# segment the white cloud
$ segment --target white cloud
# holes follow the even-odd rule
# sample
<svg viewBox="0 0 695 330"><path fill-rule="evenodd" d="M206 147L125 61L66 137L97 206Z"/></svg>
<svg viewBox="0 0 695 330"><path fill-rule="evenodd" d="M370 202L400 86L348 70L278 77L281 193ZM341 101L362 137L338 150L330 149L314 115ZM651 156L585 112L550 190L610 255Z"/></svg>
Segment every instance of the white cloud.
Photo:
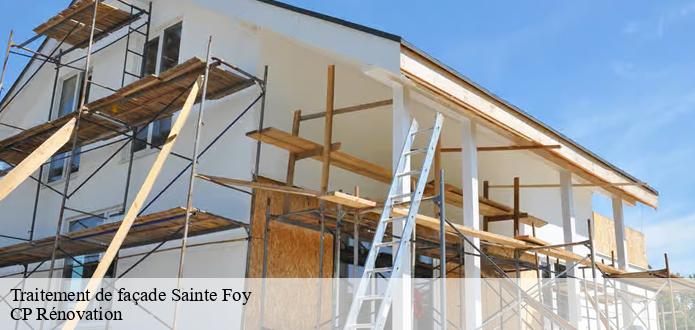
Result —
<svg viewBox="0 0 695 330"><path fill-rule="evenodd" d="M695 212L683 216L656 220L644 226L644 232L646 239L647 249L650 262L655 268L661 268L663 265L663 253L668 253L670 262L674 271L684 274L691 274L695 273L695 261L692 257L692 244L688 244L695 238Z"/></svg>

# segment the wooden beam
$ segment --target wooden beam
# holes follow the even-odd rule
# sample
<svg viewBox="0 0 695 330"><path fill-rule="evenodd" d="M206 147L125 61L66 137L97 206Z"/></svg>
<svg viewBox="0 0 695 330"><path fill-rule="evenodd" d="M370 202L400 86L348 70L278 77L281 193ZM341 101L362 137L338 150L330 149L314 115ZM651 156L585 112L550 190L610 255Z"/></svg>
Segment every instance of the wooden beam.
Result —
<svg viewBox="0 0 695 330"><path fill-rule="evenodd" d="M548 149L557 149L561 148L561 145L553 144L555 145L522 145L500 146L477 147L478 151L486 152L495 151L512 151L525 150ZM445 148L442 148L442 152L450 153L453 152L461 152L463 148L457 147L449 147Z"/></svg>
<svg viewBox="0 0 695 330"><path fill-rule="evenodd" d="M560 149L547 149L533 150L537 154L563 168L571 171L588 181L596 183L611 182L633 182L637 180L617 168L593 155L576 144L548 128L471 83L453 74L445 68L403 45L400 60L402 73L423 96L455 113L473 117L495 131L519 144L563 145ZM608 187L608 192L620 195L622 191L624 200L629 203L639 201L655 208L658 204L658 193L649 187L639 187L623 186L621 187Z"/></svg>
<svg viewBox="0 0 695 330"><path fill-rule="evenodd" d="M342 114L370 109L387 106L393 104L393 99L387 99L389 100L384 100L351 106L335 109L334 108L333 115L337 115ZM320 112L301 116L302 121L321 118L325 117L326 112Z"/></svg>
<svg viewBox="0 0 695 330"><path fill-rule="evenodd" d="M590 183L583 183L581 184L572 184L573 187L607 187L614 186L618 187L623 186L629 186L646 185L643 183L606 183L602 184ZM557 188L561 187L560 184L524 184L519 186L521 188ZM510 188L514 188L514 185L489 185L488 188L504 188L508 189Z"/></svg>
<svg viewBox="0 0 695 330"><path fill-rule="evenodd" d="M372 163L338 150L330 153L331 161L331 165L338 167L361 176L367 177L386 184L391 184L392 174L390 170L376 164ZM288 151L292 153L298 153L315 149L321 145L312 141L299 137L294 137L290 133L282 131L272 127L267 127L260 132L256 131L247 132L246 136L270 144ZM480 207L479 205L481 215L492 215L507 214L512 212L512 208L497 202L482 197L479 199ZM445 184L446 197L446 202L458 208L462 207L463 201L461 188L449 184ZM530 224L532 221L536 227L541 227L547 224L547 222L529 215L529 218L521 218L521 223ZM430 195L434 195L434 183L431 183L426 186L425 194ZM313 159L320 161L323 159L319 156L314 156Z"/></svg>
<svg viewBox="0 0 695 330"><path fill-rule="evenodd" d="M513 220L515 219L515 214L511 213L512 214L504 214L500 215L486 216L486 219L490 222L504 221ZM526 213L519 213L520 218L526 217L529 215Z"/></svg>
<svg viewBox="0 0 695 330"><path fill-rule="evenodd" d="M437 195L441 194L440 187L443 178L441 176L442 163L441 154L441 136L437 142L435 150L434 159L434 179L435 177L434 184L435 194Z"/></svg>
<svg viewBox="0 0 695 330"><path fill-rule="evenodd" d="M513 237L519 236L520 226L520 191L519 184L520 186L520 181L519 177L514 177L514 190L513 213L513 221L514 219L513 227L514 225L513 233Z"/></svg>
<svg viewBox="0 0 695 330"><path fill-rule="evenodd" d="M288 159L288 164L286 178L286 184L291 187L294 183L294 179L296 160L296 154L290 151ZM298 136L299 134L301 118L301 110L296 110L293 114L292 132L290 133L294 136Z"/></svg>
<svg viewBox="0 0 695 330"><path fill-rule="evenodd" d="M61 128L53 134L27 157L0 179L0 201L4 200L11 192L23 182L33 173L37 170L69 140L75 127L76 119L74 118L69 121Z"/></svg>
<svg viewBox="0 0 695 330"><path fill-rule="evenodd" d="M304 159L322 155L323 153L323 146L321 146L314 149L301 152L295 154L295 161L298 161ZM338 142L336 143L332 143L331 146L330 151L333 152L338 150L341 148L341 144L342 143Z"/></svg>
<svg viewBox="0 0 695 330"><path fill-rule="evenodd" d="M328 189L330 170L330 150L332 142L333 116L335 89L335 65L328 65L327 82L326 111L324 129L324 138L322 162L321 192L326 193Z"/></svg>
<svg viewBox="0 0 695 330"><path fill-rule="evenodd" d="M357 196L350 195L339 191L331 192L326 194L319 197L319 199L325 200L331 202L345 206L357 209L372 208L377 206L376 202Z"/></svg>
<svg viewBox="0 0 695 330"><path fill-rule="evenodd" d="M171 129L167 139L162 146L140 189L135 197L123 219L109 246L103 255L97 267L83 292L92 293L89 300L83 300L78 302L74 308L75 314L84 311L100 285L103 278L108 270L121 247L136 218L148 196L160 172L178 137L180 132L188 117L197 97L202 78L202 76L197 79L192 88L174 124ZM64 330L73 330L80 318L75 318L67 321L62 328Z"/></svg>
<svg viewBox="0 0 695 330"><path fill-rule="evenodd" d="M238 186L251 188L285 193L305 196L316 197L322 195L318 191L290 186L280 185L275 184L243 180L200 174L198 174L197 177L204 180L224 186Z"/></svg>

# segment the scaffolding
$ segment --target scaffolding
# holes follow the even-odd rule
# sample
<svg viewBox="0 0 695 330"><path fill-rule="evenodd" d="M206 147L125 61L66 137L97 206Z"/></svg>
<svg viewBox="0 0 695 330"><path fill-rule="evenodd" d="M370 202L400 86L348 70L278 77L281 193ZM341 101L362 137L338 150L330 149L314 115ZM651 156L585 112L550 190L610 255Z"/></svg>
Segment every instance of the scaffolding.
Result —
<svg viewBox="0 0 695 330"><path fill-rule="evenodd" d="M483 195L480 199L480 210L483 217L483 230L476 230L451 222L444 213L443 220L418 213L416 234L412 241L417 254L444 261L448 271L442 271L442 265L422 265L440 273L439 278L446 278L447 273L463 275L464 254L481 258L484 277L502 279L498 293L503 304L512 303L503 299L503 293L514 295L520 307L516 307L517 315L532 308L542 316L530 322L572 329L576 328L558 314L557 305L543 301L542 290L565 278L578 281L586 303L586 319L595 321L597 327L620 329L617 312L611 317L609 310L617 310L620 296L627 293L616 287L616 279L632 277L659 277L687 284L669 272L664 277L662 272L631 273L616 267L614 262L608 264L596 262L592 220L587 220L588 240L559 244L550 244L536 237L536 228L544 226L548 222L520 210L521 186L519 177L510 185L493 185L483 181ZM392 104L390 99L333 110L305 115L299 110L294 112L290 133L271 127L246 133L248 137L287 151L289 156L285 183L266 179L250 181L200 174L200 178L232 189L251 188L254 194L263 191L281 196L280 202L269 199L255 201L251 209L264 215L253 220L252 225L263 231L255 234L262 242L258 249L262 251L260 278L269 278L268 252L270 223L277 222L292 225L319 233L319 261L315 276L337 278L347 272L341 271L341 260L353 266L355 272L350 277L361 277L357 266L364 265L383 205L360 196L357 186L353 195L339 191L325 192L294 186L295 162L310 158L383 183L389 183L392 175L390 170L342 151L340 142L333 142L330 136L320 144L299 136L301 121L324 118L350 112L372 109ZM443 213L444 204L461 205L463 198L460 188L444 183L441 161L435 158L435 178L425 189L430 200L437 201L438 190L443 192L442 201L434 206ZM490 188L512 188L514 199L512 208L491 200L488 193ZM334 242L332 275L325 274L325 235L331 236ZM513 221L512 237L489 232L489 222ZM521 289L518 280L523 271L534 271L539 277L537 284L527 289ZM558 147L553 145L541 146L520 146L484 147L482 151L521 150ZM333 324L337 327L346 315L339 315L340 307L333 307L334 313L330 321L316 322L317 326ZM483 321L485 326L499 318L501 327L509 319L503 315L506 309ZM312 206L296 209L290 201L294 198L306 198ZM522 223L532 228L532 235L521 235L519 228ZM578 245L590 251L586 256L571 251ZM392 215L401 217L407 213L407 209L394 208ZM348 245L348 241L352 242L353 250L347 257L341 254ZM438 152L455 152L461 149L438 147ZM481 239L482 246L478 249L472 242L473 238ZM580 269L584 276L571 276L572 271ZM446 288L441 288L440 299L446 299ZM541 272L545 272L552 278L540 279ZM390 232L387 239L402 239ZM520 319L518 323L530 326L529 321ZM329 177L325 166L320 176ZM659 287L646 288L658 294ZM440 316L446 320L446 311L442 309ZM391 267L388 262L381 260L383 267ZM325 125L333 125L333 120L326 119ZM325 150L330 150L328 157L324 157ZM475 252L466 252L469 245ZM564 269L552 266L564 264ZM585 276L585 270L590 270L590 276ZM327 126L323 132L332 132ZM264 327L262 314L260 327Z"/></svg>
<svg viewBox="0 0 695 330"><path fill-rule="evenodd" d="M96 227L62 234L67 212L85 216L104 217L68 204L70 198L79 192L123 150L137 141L160 151L163 147L139 138L138 133L156 120L176 113L184 104L185 97L197 80L204 80L203 91L191 100L200 105L196 127L195 150L188 156L172 152L173 156L186 162L185 166L141 208L121 248L156 244L149 252L142 254L136 263L119 276L125 275L147 258L160 250L166 242L181 238L181 255L185 253L188 237L238 228L249 229L245 223L194 208L190 197L186 206L152 213L148 209L186 172L191 171L190 190L196 173L195 164L220 141L239 120L260 104L261 118L266 98L265 78L259 78L209 53L207 59L192 58L158 75L145 75L129 71L129 63L134 58L144 61L148 49L131 36L138 35L148 42L152 4L147 9L119 0L109 4L101 0L80 0L36 28L35 35L25 41L17 43L10 39L2 73L3 77L10 56L23 56L31 59L25 70L36 64L37 69L24 80L19 79L5 95L0 111L4 111L47 64L56 66L47 122L26 129L7 123L1 124L19 132L0 141L0 159L10 167L9 173L68 122L76 122L69 142L58 150L70 164L75 156L110 147L117 147L79 183L70 177L71 171L66 171L62 190L54 188L43 180L44 167L49 163L38 164L38 176L28 175L37 184L28 236L1 235L20 243L0 248L1 267L20 265L25 269L20 273L5 275L27 278L38 272L48 272L49 279L59 269L55 264L57 259L75 259L79 255L104 252L122 223L110 222ZM208 144L198 147L205 101L221 99L256 85L259 92ZM126 46L120 87L110 87L91 79L89 72L93 55L124 41ZM53 115L58 77L64 67L83 73L84 79L76 111L55 119ZM55 236L37 239L34 234L42 191L60 196L61 200ZM131 147L127 160L127 170L124 174L123 203L120 213L125 213L129 200L134 155ZM91 101L85 96L91 87L105 89L110 95ZM85 53L68 62L63 60L66 55L81 51ZM28 47L43 37L44 41L34 50ZM47 55L41 52L52 45L52 50ZM40 270L46 263L50 264L47 270ZM76 66L83 60L84 67ZM30 270L30 264L39 264ZM183 256L179 268L183 269Z"/></svg>
<svg viewBox="0 0 695 330"><path fill-rule="evenodd" d="M9 41L2 76L10 55L29 57L39 68L20 84L16 84L6 93L0 112L5 109L47 63L56 66L48 118L45 123L26 129L7 123L0 124L20 132L0 141L0 159L13 169L67 123L75 119L75 128L70 142L57 151L66 155L68 165L75 156L111 146L119 146L81 182L72 188L71 171L67 171L62 192L43 182L43 163L37 176L28 177L37 183L28 238L2 235L22 243L0 248L1 266L22 265L24 272L8 275L28 278L49 261L48 276L53 276L56 259L67 258L74 260L77 255L103 252L116 235L120 222L109 223L93 228L61 234L67 211L88 216L100 216L67 204L69 200L125 148L136 141L157 149L163 148L138 137L140 131L155 120L175 113L185 102L183 97L203 76L203 91L194 99L200 106L192 155L171 154L187 164L141 208L121 249L159 243L119 276L125 275L171 240L182 239L178 278L182 276L188 237L243 227L249 237L262 237L262 257L260 277L268 278L268 232L271 221L280 222L318 232L320 237L318 277L340 277L342 259L350 259L354 269L353 277L360 277L358 267L363 263L384 205L360 196L358 186L353 194L327 191L330 167L334 166L383 183L392 182L392 171L342 151L340 143L332 142L333 116L392 105L393 100L382 100L339 109L333 107L333 74L329 73L327 112L304 115L299 110L293 114L292 133L264 126L267 66L261 79L211 54L209 40L206 60L192 58L158 75L145 76L128 70L129 57L134 56L142 61L147 55L145 46L139 51L131 35L139 35L148 41L152 4L145 9L117 0L118 6L106 4L103 0L80 0L35 29L36 35L20 43ZM438 146L434 162L435 181L427 183L424 193L436 202L437 217L417 214L414 241L415 253L443 261L438 265L425 265L443 277L456 273L462 278L465 254L481 258L484 276L502 278L505 285L499 288L501 302L503 290L520 300L516 310L533 308L549 323L564 328L574 328L542 300L541 290L577 266L592 271L591 282L583 282L583 291L595 310L597 325L619 328L617 308L619 297L627 294L616 285L616 279L644 276L667 279L672 293L672 282L687 285L675 278L666 267L666 272L627 273L610 264L597 263L590 221L587 240L562 244L549 244L535 237L535 230L548 222L520 210L520 179L516 178L510 188L514 188L514 205L510 207L489 199L490 184L485 182L479 204L484 224L481 231L453 223L446 217L445 204L462 205L463 190L443 182L444 172L441 166L441 153L461 151ZM259 128L246 136L257 141L252 182L197 173L197 162L243 117L257 105L259 109ZM196 209L192 203L193 183L199 178L252 196L252 210L262 204L263 214L255 213L252 217L264 217L264 223L245 223ZM221 99L253 86L258 86L259 95L205 146L199 146L205 100ZM123 40L126 44L120 87L114 88L92 81L88 73L93 55ZM64 67L85 73L77 111L52 120L59 72ZM55 236L37 240L34 236L41 189L62 196ZM262 143L273 145L289 152L286 182L273 182L262 177L259 172ZM189 170L187 206L153 213L145 213L167 190ZM321 192L294 186L296 161L310 158L322 161ZM299 136L301 121L325 119L324 144L319 144ZM522 271L549 272L555 277L525 291L516 282ZM326 232L334 238L333 268L329 276L324 269ZM134 155L130 150L124 184L122 213L127 209ZM264 201L256 198L259 191L270 191L282 195L281 212L272 212L270 199ZM488 232L488 223L513 221L512 237ZM108 90L111 95L92 101L87 100L86 92L92 86ZM486 151L552 148L558 146L499 146ZM292 196L302 196L315 205L293 210ZM125 29L125 33L95 50L96 43ZM586 257L565 249L574 246L585 246L590 252ZM66 54L85 50L85 55L68 62L62 61ZM519 235L520 224L531 225L534 235ZM352 254L344 257L340 251L349 239L352 243ZM57 43L49 54L41 52L51 39ZM486 320L485 324L500 318L503 325L505 316L502 312ZM339 305L330 322L340 325ZM46 39L35 51L28 47L42 37ZM555 262L568 264L563 271L548 266ZM393 214L403 215L408 211L394 207ZM610 300L616 311L612 321L609 311ZM482 240L481 249L471 242L473 238ZM445 306L446 287L442 285L441 292ZM658 294L664 287L646 288ZM389 239L401 239L392 233L387 233ZM446 311L441 311L442 325L446 319ZM85 67L74 66L84 59ZM138 79L127 84L127 77ZM249 274L250 256L245 270ZM39 263L31 271L27 266ZM540 264L543 255L547 266ZM263 231L253 233L255 226Z"/></svg>

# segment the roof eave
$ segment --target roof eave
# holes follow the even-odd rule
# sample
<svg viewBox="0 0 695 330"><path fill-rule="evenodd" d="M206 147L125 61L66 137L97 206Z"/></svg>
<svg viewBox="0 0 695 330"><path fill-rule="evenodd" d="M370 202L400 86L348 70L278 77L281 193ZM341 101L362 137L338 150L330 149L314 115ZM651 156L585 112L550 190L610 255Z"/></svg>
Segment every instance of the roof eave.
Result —
<svg viewBox="0 0 695 330"><path fill-rule="evenodd" d="M402 47L420 56L442 70L455 77L464 85L468 88L472 88L477 92L484 95L495 102L503 106L506 110L514 113L561 141L575 149L593 161L608 168L618 175L635 184L639 184L641 188L658 197L658 191L630 174L607 161L576 142L537 119L532 116L528 113L515 106L469 79L465 76L403 39L401 42ZM641 202L655 208L657 207L656 203L651 202L637 198Z"/></svg>

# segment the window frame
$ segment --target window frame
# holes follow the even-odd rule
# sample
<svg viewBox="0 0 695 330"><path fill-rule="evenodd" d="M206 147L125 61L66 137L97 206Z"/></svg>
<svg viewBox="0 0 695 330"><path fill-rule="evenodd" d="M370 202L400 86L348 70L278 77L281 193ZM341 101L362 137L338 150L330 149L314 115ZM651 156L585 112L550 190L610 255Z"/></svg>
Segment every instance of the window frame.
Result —
<svg viewBox="0 0 695 330"><path fill-rule="evenodd" d="M84 88L86 88L86 103L89 99L91 85L89 82L84 86L84 71L72 71L61 76L59 80L59 84L55 91L57 94L54 99L53 110L49 119L54 120L74 112L78 110L81 94ZM50 158L48 164L46 164L46 171L41 179L48 184L55 184L63 182L67 175L68 171L72 169L72 164L68 164L69 159L66 155L70 152L55 154ZM75 87L73 93L73 107L72 111L61 115L62 97L63 89L67 81L75 77ZM53 179L50 174L52 166L52 160L57 157L65 157L62 161L62 168L60 177ZM75 176L79 171L81 160L78 147L76 158L73 158L73 164L77 159L77 168L73 171L71 176ZM86 73L91 80L92 74L92 67Z"/></svg>
<svg viewBox="0 0 695 330"><path fill-rule="evenodd" d="M154 72L148 73L145 71L147 64L144 58L141 67L143 75L150 74L157 75L161 74L164 39L166 33L176 26L180 26L179 51L179 57L176 64L180 64L180 59L181 43L184 25L182 18L177 18L177 19L162 25L156 32L151 34L149 40L145 41L145 48L152 40L157 40L157 53L155 57ZM146 139L147 143L140 149L133 151L135 144L131 143L130 147L124 150L123 162L128 160L132 151L134 158L146 156L158 150L156 147L152 146L155 121L170 119L169 130L170 130L175 118L173 114L167 117L162 117L151 123L144 129L146 132Z"/></svg>
<svg viewBox="0 0 695 330"><path fill-rule="evenodd" d="M92 214L104 217L100 222L94 226L86 228L92 228L101 225L118 221L124 216L124 214L122 206L116 206L92 212ZM61 231L66 234L74 232L70 230L71 225L77 222L94 218L99 219L98 217L86 215L80 215L67 218ZM89 277L67 277L65 276L69 268L71 273L74 266L80 267L71 257L65 257L63 261L64 264L62 276L74 280L80 280ZM79 260L80 257L96 257L99 261L104 253L71 256ZM115 273L111 275L116 275L116 270L117 260L114 261L108 270ZM83 262L84 259L79 261Z"/></svg>

